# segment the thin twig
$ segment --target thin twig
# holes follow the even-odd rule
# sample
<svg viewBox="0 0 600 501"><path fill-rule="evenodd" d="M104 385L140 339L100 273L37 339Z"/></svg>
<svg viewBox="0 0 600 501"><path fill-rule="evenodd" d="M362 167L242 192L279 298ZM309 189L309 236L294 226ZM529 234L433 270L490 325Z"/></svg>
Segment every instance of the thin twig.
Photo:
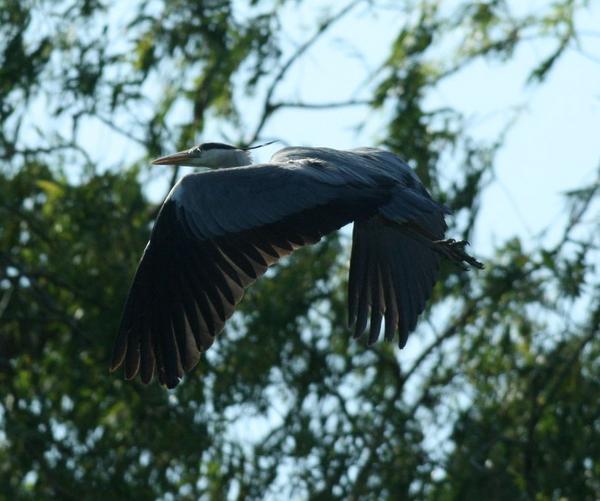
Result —
<svg viewBox="0 0 600 501"><path fill-rule="evenodd" d="M105 117L99 114L92 115L110 128L116 132L133 141L145 147L147 146L147 142L144 140L137 137L132 133L119 126L112 121Z"/></svg>
<svg viewBox="0 0 600 501"><path fill-rule="evenodd" d="M285 101L273 104L274 109L288 108L309 109L335 109L354 106L370 106L374 102L371 100L347 100L349 101L315 103L295 102L285 102Z"/></svg>

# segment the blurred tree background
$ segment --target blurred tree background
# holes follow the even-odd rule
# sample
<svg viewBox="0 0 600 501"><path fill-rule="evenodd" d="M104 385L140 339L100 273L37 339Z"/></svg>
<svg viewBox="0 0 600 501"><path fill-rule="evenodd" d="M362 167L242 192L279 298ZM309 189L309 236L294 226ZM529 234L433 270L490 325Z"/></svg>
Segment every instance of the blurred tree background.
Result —
<svg viewBox="0 0 600 501"><path fill-rule="evenodd" d="M516 14L506 0L465 1L321 2L300 43L291 48L284 36L284 12L293 12L304 0L131 0L1 0L0 9L0 498L5 499L387 499L600 499L600 282L597 270L600 239L599 180L565 194L564 209L569 215L557 241L524 244L518 237L497 243L481 274L446 267L424 319L409 341L419 348L413 357L382 341L372 349L350 339L344 320L349 238L343 232L292 256L249 291L225 332L192 374L174 391L125 381L106 370L126 291L156 214L156 200L148 196L148 184L164 193L175 178L147 167L149 158L205 139L244 143L273 138L264 132L277 116L299 110L318 116L328 109L364 106L366 119L386 121L381 144L406 158L433 192L457 212L449 231L454 238L471 238L504 135L491 143L473 139L457 109L427 109L425 99L442 81L477 60L508 62L522 44L541 37L554 48L529 69L528 85L541 89L566 52L578 49L577 17L590 6L584 0L555 0L527 15ZM293 67L313 52L316 42L349 13L369 12L394 8L407 12L381 66L365 78L372 83L365 99L327 103L299 101L281 91ZM117 146L134 152L131 162L102 165L90 153L95 123L111 129L122 141L99 146L110 155ZM294 144L294 137L280 129L279 139Z"/></svg>

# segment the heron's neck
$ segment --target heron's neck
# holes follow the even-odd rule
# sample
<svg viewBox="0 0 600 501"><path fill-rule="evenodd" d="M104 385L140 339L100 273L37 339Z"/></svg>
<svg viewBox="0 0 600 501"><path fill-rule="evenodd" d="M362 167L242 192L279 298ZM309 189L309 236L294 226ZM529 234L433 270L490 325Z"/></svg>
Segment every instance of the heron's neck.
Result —
<svg viewBox="0 0 600 501"><path fill-rule="evenodd" d="M235 149L230 150L215 150L204 152L205 158L204 156L205 165L212 166L215 168L225 168L250 165L252 162L250 155L247 151Z"/></svg>

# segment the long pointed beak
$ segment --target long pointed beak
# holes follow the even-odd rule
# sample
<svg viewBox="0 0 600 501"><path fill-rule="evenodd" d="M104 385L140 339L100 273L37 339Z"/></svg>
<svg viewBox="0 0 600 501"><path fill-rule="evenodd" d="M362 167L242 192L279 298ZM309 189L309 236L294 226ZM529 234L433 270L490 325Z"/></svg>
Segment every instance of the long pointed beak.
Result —
<svg viewBox="0 0 600 501"><path fill-rule="evenodd" d="M189 161L190 157L189 150L185 150L173 154L160 157L150 162L155 165L182 165Z"/></svg>

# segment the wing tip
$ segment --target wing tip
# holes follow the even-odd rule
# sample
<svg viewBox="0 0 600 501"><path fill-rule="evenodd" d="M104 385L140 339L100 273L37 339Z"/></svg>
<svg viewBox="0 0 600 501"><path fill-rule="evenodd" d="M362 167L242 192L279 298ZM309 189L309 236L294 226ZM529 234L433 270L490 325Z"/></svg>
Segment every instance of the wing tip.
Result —
<svg viewBox="0 0 600 501"><path fill-rule="evenodd" d="M168 389L171 390L177 387L180 382L181 382L183 378L178 376L173 377L168 377L162 381L164 382L160 383Z"/></svg>
<svg viewBox="0 0 600 501"><path fill-rule="evenodd" d="M115 350L111 359L109 367L109 373L113 373L117 370L123 365L126 355L126 350L117 351L117 346L115 346Z"/></svg>
<svg viewBox="0 0 600 501"><path fill-rule="evenodd" d="M403 349L406 346L410 331L399 330L399 332L398 345L399 349Z"/></svg>

